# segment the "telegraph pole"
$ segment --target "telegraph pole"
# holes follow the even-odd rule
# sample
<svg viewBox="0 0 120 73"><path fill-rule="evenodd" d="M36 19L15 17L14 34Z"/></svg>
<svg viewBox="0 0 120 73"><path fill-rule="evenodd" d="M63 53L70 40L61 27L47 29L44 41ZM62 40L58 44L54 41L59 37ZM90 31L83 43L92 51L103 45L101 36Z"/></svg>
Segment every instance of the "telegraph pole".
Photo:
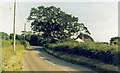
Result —
<svg viewBox="0 0 120 73"><path fill-rule="evenodd" d="M14 24L13 31L14 35L13 48L14 53L15 51L15 36L16 38L15 31L15 27L16 21L15 23L16 19L16 0L14 2Z"/></svg>
<svg viewBox="0 0 120 73"><path fill-rule="evenodd" d="M26 31L26 24L25 22L24 29L24 39L25 41Z"/></svg>

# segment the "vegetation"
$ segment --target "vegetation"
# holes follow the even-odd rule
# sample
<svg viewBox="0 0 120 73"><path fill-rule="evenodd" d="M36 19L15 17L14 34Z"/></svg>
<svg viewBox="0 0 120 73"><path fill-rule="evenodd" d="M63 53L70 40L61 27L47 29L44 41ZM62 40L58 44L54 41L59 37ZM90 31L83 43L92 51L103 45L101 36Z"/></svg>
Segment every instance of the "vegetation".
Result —
<svg viewBox="0 0 120 73"><path fill-rule="evenodd" d="M45 39L43 39L43 37L41 35L33 33L34 32L29 31L27 32L26 33L25 40L29 42L31 46L32 45L37 46L42 46L42 45L47 43L45 43Z"/></svg>
<svg viewBox="0 0 120 73"><path fill-rule="evenodd" d="M120 52L118 52L118 45L112 45L100 43L93 43L95 42L87 43L79 43L73 40L69 41L71 40L63 42L59 43L53 44L48 44L44 47L51 49L49 50L53 50L57 52L62 52L66 54L70 54L79 56L83 56L89 58L95 59L101 61L105 62L103 63L111 64L117 66L118 66L119 58L118 59L118 54L120 54Z"/></svg>
<svg viewBox="0 0 120 73"><path fill-rule="evenodd" d="M83 23L78 23L78 18L69 14L66 13L59 8L57 8L53 6L48 7L40 6L37 8L31 8L29 17L28 18L29 21L32 21L31 26L33 31L34 31L40 34L45 38L43 39L47 39L47 40L51 39L51 41L55 38L60 39L67 38L65 37L70 37L71 35L75 35L75 34L77 35L81 32L83 32L87 34L91 34L90 33Z"/></svg>
<svg viewBox="0 0 120 73"><path fill-rule="evenodd" d="M82 56L73 55L71 54L67 54L62 52L58 52L53 50L48 49L50 48L45 48L45 51L50 54L57 58L58 58L71 63L74 64L75 64L89 68L95 71L97 71L97 73L114 73L111 71L118 71L118 67L116 66L104 63L98 60L93 59Z"/></svg>
<svg viewBox="0 0 120 73"><path fill-rule="evenodd" d="M0 39L3 39L8 40L9 39L9 35L8 34L4 32L0 32Z"/></svg>
<svg viewBox="0 0 120 73"><path fill-rule="evenodd" d="M23 41L15 41L17 42L16 45L16 51L14 54L13 49L13 45L11 44L13 44L12 40L5 40L1 39L2 41L2 70L5 71L21 71L22 69L22 58L25 53L26 50L25 50L25 46L21 44ZM26 47L28 47L29 46L27 41L27 46Z"/></svg>
<svg viewBox="0 0 120 73"><path fill-rule="evenodd" d="M118 45L111 45L107 42L95 42L93 38L90 35L90 33L83 23L78 23L78 18L69 14L68 14L60 9L53 6L48 7L40 6L36 8L31 8L30 13L28 19L28 21L32 21L31 26L32 29L35 33L31 35L29 32L28 37L26 37L26 40L30 42L30 44L35 45L44 45L45 43L45 47L49 49L46 50L53 51L52 54L59 53L70 55L73 59L73 57L71 56L84 57L88 59L92 59L97 61L98 60L106 64L115 65L113 66L118 66L119 59L118 57L120 54L119 50L118 49ZM88 41L84 43L79 43L71 39L68 38L72 36L77 36L77 37L82 39L82 37L84 37L84 41L89 40L90 40L88 44ZM111 38L111 43L115 42L119 43L115 40L117 39ZM67 59L69 58L64 57ZM32 42L35 41L34 43Z"/></svg>
<svg viewBox="0 0 120 73"><path fill-rule="evenodd" d="M94 42L94 39L90 36L87 34L80 33L77 37L77 38L81 38L81 40L83 36L85 41L85 39L89 40L89 42ZM88 42L87 40L86 42Z"/></svg>
<svg viewBox="0 0 120 73"><path fill-rule="evenodd" d="M30 14L27 20L30 21L32 21L31 26L31 27L34 32L34 33L30 31L27 32L26 31L22 31L23 34L20 35L16 34L16 44L17 50L16 48L16 53L13 53L12 47L13 41L13 34L10 34L10 37L7 33L1 32L0 33L0 40L2 41L3 59L3 68L4 72L6 70L8 71L13 70L22 70L22 64L21 60L26 48L30 45L38 46L42 46L44 45L48 53L53 54L53 55L65 60L71 62L78 64L86 65L88 67L92 67L92 68L96 67L96 69L102 69L98 67L113 69L117 70L116 69L120 60L118 56L120 56L120 52L118 49L118 45L116 44L120 44L119 39L120 37L115 37L111 38L110 43L110 44L106 42L95 42L93 38L90 35L90 33L87 28L83 23L79 23L78 20L78 18L70 14L68 14L60 9L53 6L48 7L40 6L36 8L31 8L30 13ZM88 44L88 42L83 43L79 43L76 41L69 38L72 36L77 36L77 37L82 39L83 36L86 41L86 39L90 40ZM26 34L25 38L24 36L24 32L26 32ZM104 67L100 65L104 65L106 67ZM25 40L27 41L22 41Z"/></svg>
<svg viewBox="0 0 120 73"><path fill-rule="evenodd" d="M22 58L26 50L25 49L29 47L29 43L26 41L21 39L23 38L19 37L22 35L17 35L16 38L17 39L16 42L16 50L17 51L13 52L13 37L12 39L13 35L11 33L10 36L6 33L2 32L1 33L0 37L1 37L0 41L2 42L2 47L0 49L2 49L2 71L21 71L22 69Z"/></svg>
<svg viewBox="0 0 120 73"><path fill-rule="evenodd" d="M118 44L119 46L120 42L120 37L112 37L110 40L110 44Z"/></svg>

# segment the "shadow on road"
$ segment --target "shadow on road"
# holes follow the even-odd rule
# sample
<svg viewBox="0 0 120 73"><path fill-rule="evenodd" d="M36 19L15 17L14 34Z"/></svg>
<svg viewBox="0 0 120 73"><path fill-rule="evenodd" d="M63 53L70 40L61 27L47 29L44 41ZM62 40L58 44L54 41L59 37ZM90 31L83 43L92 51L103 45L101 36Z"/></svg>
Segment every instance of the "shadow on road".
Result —
<svg viewBox="0 0 120 73"><path fill-rule="evenodd" d="M32 51L40 51L40 48L36 48L32 49L27 49L25 50Z"/></svg>
<svg viewBox="0 0 120 73"><path fill-rule="evenodd" d="M46 60L56 65L59 65L63 67L68 68L68 67L75 70L80 71L91 71L92 73L92 70L85 68L81 66L80 66L70 63L64 61L54 57L51 55L45 52L43 48L41 47L34 47L36 46L32 47L32 49L26 49L29 51L36 51L36 53L37 51L36 56L41 58L41 56L43 60Z"/></svg>

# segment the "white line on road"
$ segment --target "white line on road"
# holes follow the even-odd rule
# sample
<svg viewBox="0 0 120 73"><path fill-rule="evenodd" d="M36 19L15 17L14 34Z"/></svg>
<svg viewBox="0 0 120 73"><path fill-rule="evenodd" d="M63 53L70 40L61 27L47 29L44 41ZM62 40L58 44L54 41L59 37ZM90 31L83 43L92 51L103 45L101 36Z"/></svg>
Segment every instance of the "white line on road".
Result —
<svg viewBox="0 0 120 73"><path fill-rule="evenodd" d="M55 64L49 61L45 60L47 62L55 66Z"/></svg>
<svg viewBox="0 0 120 73"><path fill-rule="evenodd" d="M70 73L72 72L70 72L64 68L61 67L61 69L62 69L67 72Z"/></svg>
<svg viewBox="0 0 120 73"><path fill-rule="evenodd" d="M45 57L41 57L39 58L43 58Z"/></svg>
<svg viewBox="0 0 120 73"><path fill-rule="evenodd" d="M55 64L47 60L44 60L47 62L55 66ZM72 73L70 72L64 68L60 67L60 68L69 73Z"/></svg>

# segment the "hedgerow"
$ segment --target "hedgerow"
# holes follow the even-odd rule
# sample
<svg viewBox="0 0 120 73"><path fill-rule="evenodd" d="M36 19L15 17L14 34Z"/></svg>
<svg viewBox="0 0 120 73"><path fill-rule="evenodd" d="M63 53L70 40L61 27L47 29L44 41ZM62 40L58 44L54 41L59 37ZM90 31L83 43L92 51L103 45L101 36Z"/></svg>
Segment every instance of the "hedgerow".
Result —
<svg viewBox="0 0 120 73"><path fill-rule="evenodd" d="M99 60L104 62L108 64L112 64L113 65L118 66L119 59L118 54L119 56L120 52L118 52L118 45L114 45L99 43L92 42L90 43L79 43L75 41L65 41L67 42L63 41L65 42L61 42L54 44L47 44L46 47L50 49L58 52L62 52L68 54L76 55L80 56L84 56L90 58Z"/></svg>

